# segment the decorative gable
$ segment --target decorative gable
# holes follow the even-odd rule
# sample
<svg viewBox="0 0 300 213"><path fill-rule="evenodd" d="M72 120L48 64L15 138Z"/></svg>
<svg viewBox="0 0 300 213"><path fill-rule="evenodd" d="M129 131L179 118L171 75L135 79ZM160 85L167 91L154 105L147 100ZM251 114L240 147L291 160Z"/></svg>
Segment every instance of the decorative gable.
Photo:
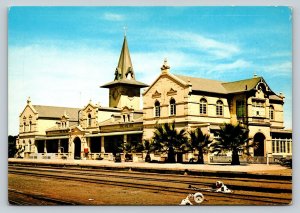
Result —
<svg viewBox="0 0 300 213"><path fill-rule="evenodd" d="M161 92L160 94L157 90L152 94L152 97L153 99L158 98L162 97L161 96Z"/></svg>
<svg viewBox="0 0 300 213"><path fill-rule="evenodd" d="M176 95L177 94L177 90L174 90L172 87L167 93L168 96Z"/></svg>

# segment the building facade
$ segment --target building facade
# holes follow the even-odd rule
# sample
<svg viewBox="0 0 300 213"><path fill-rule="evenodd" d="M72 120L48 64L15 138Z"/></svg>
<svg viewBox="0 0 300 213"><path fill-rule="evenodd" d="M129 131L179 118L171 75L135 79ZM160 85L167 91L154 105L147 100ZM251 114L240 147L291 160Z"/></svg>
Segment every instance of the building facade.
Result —
<svg viewBox="0 0 300 213"><path fill-rule="evenodd" d="M233 82L224 82L213 80L172 74L166 59L161 69L161 73L150 86L136 80L130 56L127 40L125 35L118 64L114 74L114 80L100 87L109 89L109 107L104 107L90 102L83 108L73 108L33 105L28 98L27 104L20 115L19 132L17 143L21 157L34 158L55 159L59 158L80 159L112 159L116 153L120 144L132 141L142 142L143 140L152 138L155 124L175 121L176 128L189 130L198 127L213 137L222 124L227 123L237 124L238 122L244 125L249 131L250 140L257 142L259 148L251 150L252 156L263 157L267 156L280 157L292 156L292 131L284 129L283 113L284 95L273 92L263 78L256 76L252 78ZM140 89L147 87L141 96ZM141 100L143 104L143 109L139 109ZM135 161L143 160L141 155Z"/></svg>

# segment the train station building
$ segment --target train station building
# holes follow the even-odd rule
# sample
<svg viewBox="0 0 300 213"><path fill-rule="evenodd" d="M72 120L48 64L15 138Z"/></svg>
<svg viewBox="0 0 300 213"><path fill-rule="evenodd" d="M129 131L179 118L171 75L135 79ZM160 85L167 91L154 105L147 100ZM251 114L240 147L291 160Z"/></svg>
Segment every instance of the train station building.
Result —
<svg viewBox="0 0 300 213"><path fill-rule="evenodd" d="M101 88L109 89L109 106L105 107L89 102L82 108L74 108L36 105L28 98L27 103L19 117L19 133L16 146L21 150L21 155L26 158L39 159L59 159L63 158L74 159L105 159L112 160L119 144L133 141L140 142L153 136L154 128L157 123L175 122L176 128L189 130L198 127L213 137L222 124L227 123L235 124L239 122L249 130L249 139L258 143L258 148L251 151L252 157L285 157L292 156L292 130L284 129L284 97L282 93L277 94L270 88L263 77L255 76L251 78L232 82L224 82L197 77L176 75L170 68L166 59L163 63L160 74L151 85L146 85L136 79L130 56L127 40L125 35L118 64L114 73L114 80L101 86ZM142 161L144 156L138 153L133 160ZM141 88L145 89L141 94Z"/></svg>

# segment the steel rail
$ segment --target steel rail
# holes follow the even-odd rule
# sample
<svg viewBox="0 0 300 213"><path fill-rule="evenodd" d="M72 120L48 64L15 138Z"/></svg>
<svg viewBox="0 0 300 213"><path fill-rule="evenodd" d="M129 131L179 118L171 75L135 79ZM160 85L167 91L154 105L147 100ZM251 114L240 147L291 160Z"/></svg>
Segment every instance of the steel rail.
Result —
<svg viewBox="0 0 300 213"><path fill-rule="evenodd" d="M91 177L95 176L96 177L116 177L120 178L121 177L125 179L129 179L144 180L165 182L180 183L186 184L188 185L192 184L193 185L198 184L205 186L210 186L215 182L210 182L206 181L206 176L199 180L199 177L194 178L196 177L190 178L194 180L179 180L179 178L186 177L188 176L171 175L173 176L167 175L156 175L154 178L153 175L146 173L138 173L126 172L122 171L122 176L118 175L121 173L111 174L116 172L104 172L109 174L102 174L103 171L87 170L78 170L60 169L62 168L56 169L52 168L45 171L50 172L60 172L64 171L65 173L72 174L76 174L80 175L83 174ZM268 181L262 182L269 187L265 187L260 186L260 187L254 186L256 187L242 185L232 184L229 185L232 190L256 191L258 192L292 193L291 186L290 182L281 182L279 183L288 187L284 188L277 189L279 188L270 187L272 183L273 184L278 182ZM17 167L20 170L24 170L28 171L28 169L34 171L40 170L39 168ZM225 182L228 178L222 178L222 181ZM235 179L236 182L241 181ZM171 178L177 178L175 179L169 179ZM150 178L147 176L151 176ZM168 178L168 180L165 179ZM220 178L217 179L220 180Z"/></svg>
<svg viewBox="0 0 300 213"><path fill-rule="evenodd" d="M89 177L88 179L85 177L78 177L78 175L68 176L64 176L61 171L60 174L45 173L45 171L41 171L45 174L27 171L20 171L16 170L14 171L10 170L9 173L14 174L19 174L40 177L56 179L70 180L83 182L92 183L125 187L137 188L145 190L153 191L157 192L158 191L171 192L169 193L189 194L190 190L183 188L167 186L161 186L157 185L140 183L134 182L135 183L127 182L123 182L111 180L105 180L97 178L97 179ZM272 197L266 197L251 195L252 196L241 194L225 194L219 193L207 192L204 194L211 196L217 197L225 199L233 199L253 201L257 201L268 204L277 204L282 205L289 204L290 200L291 199ZM122 176L117 178L122 179Z"/></svg>

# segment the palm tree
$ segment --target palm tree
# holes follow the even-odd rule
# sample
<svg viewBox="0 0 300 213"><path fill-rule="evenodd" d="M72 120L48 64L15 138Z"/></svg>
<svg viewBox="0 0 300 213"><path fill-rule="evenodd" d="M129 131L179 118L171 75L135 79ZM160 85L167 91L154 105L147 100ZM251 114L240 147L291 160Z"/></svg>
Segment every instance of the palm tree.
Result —
<svg viewBox="0 0 300 213"><path fill-rule="evenodd" d="M245 152L246 150L246 154L248 152L248 148L252 146L252 144L249 144L248 132L249 132L247 129L243 128L240 124L234 125L226 123L225 123L217 133L218 137L215 142L211 143L210 147L212 147L212 152L216 152L219 153L222 151L231 151L232 153L232 158L231 165L240 165L239 156L239 151Z"/></svg>
<svg viewBox="0 0 300 213"><path fill-rule="evenodd" d="M132 154L135 153L139 153L143 151L144 149L143 145L140 141L136 140L130 140L125 143L124 144L123 148L125 153L125 159L126 161L131 160L132 160Z"/></svg>
<svg viewBox="0 0 300 213"><path fill-rule="evenodd" d="M201 128L195 128L197 129L188 132L189 134L189 143L188 143L190 150L197 150L198 152L198 156L197 163L200 164L204 164L203 153L205 153L208 149L208 144L212 142L209 138L211 137L207 134L203 134L203 131L202 133Z"/></svg>
<svg viewBox="0 0 300 213"><path fill-rule="evenodd" d="M175 163L175 152L179 150L180 149L182 145L186 143L185 131L186 130L182 129L178 132L175 128L175 122L170 123L166 123L160 124L155 126L155 128L152 145L153 149L162 152L166 152L168 153L167 162L171 163Z"/></svg>

